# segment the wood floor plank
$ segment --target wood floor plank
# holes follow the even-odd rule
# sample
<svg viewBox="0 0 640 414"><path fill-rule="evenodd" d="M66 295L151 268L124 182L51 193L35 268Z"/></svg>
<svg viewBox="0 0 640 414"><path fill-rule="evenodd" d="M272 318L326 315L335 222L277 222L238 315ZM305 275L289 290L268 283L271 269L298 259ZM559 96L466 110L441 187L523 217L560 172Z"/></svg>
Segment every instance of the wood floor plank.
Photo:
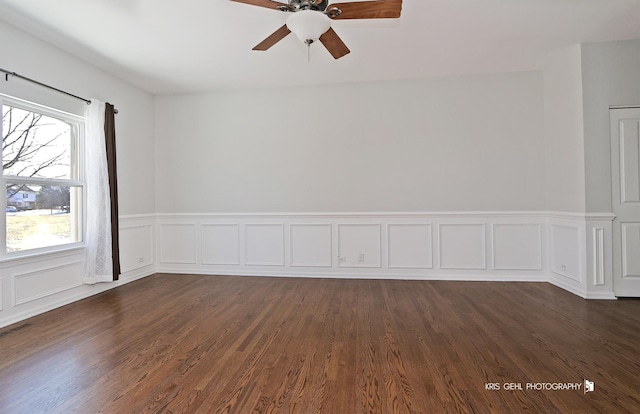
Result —
<svg viewBox="0 0 640 414"><path fill-rule="evenodd" d="M637 413L640 406L640 300L586 301L546 283L437 282L423 281L302 279L157 274L38 316L0 330L0 413L24 413L425 413L600 412ZM595 382L595 392L585 394L583 390L507 390L504 384L551 383L581 383L586 379ZM499 384L500 390L486 389L489 382Z"/></svg>

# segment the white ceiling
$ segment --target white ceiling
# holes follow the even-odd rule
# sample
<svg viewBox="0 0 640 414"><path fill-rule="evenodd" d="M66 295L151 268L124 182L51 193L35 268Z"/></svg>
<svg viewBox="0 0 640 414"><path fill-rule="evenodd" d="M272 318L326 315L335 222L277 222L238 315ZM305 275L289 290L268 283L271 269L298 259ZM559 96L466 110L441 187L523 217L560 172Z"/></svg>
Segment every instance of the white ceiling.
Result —
<svg viewBox="0 0 640 414"><path fill-rule="evenodd" d="M154 94L313 84L418 78L540 69L547 54L559 48L583 42L640 38L640 0L404 0L401 18L396 20L345 20L333 22L333 27L350 49L352 53L335 61L320 43L311 46L311 61L307 63L307 48L292 34L266 52L251 51L252 47L285 23L288 14L225 0L0 0L0 18L56 45Z"/></svg>

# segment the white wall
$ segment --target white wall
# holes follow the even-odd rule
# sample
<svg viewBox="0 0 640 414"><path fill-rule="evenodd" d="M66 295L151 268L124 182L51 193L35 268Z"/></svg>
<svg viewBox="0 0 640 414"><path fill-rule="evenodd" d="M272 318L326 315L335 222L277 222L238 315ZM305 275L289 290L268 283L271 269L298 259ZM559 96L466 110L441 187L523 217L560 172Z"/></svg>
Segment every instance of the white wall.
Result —
<svg viewBox="0 0 640 414"><path fill-rule="evenodd" d="M611 212L611 173L610 152L609 105L640 105L640 40L623 41L582 44L582 68L584 107L585 166L586 178L586 212Z"/></svg>
<svg viewBox="0 0 640 414"><path fill-rule="evenodd" d="M587 232L585 202L581 67L580 47L573 47L551 56L546 71L408 81L167 96L156 99L156 140L157 270L166 272L185 273L326 277L467 280L517 280L550 281L583 297L613 298L610 285L593 290L587 287Z"/></svg>
<svg viewBox="0 0 640 414"><path fill-rule="evenodd" d="M154 115L153 96L134 87L84 62L5 23L0 21L0 55L2 59L0 67L51 85L88 99L95 98L114 104L118 110L116 129L118 153L118 166L121 179L118 184L120 195L120 213L126 215L152 213L154 209L153 162L154 136L153 123ZM11 77L9 82L5 82L3 77L0 81L0 92L16 95L43 103L48 103L74 113L84 111L85 103Z"/></svg>
<svg viewBox="0 0 640 414"><path fill-rule="evenodd" d="M545 163L547 211L585 212L585 182L583 112L581 57L581 50L579 44L556 52L549 57L543 70L544 90L544 126L546 165Z"/></svg>
<svg viewBox="0 0 640 414"><path fill-rule="evenodd" d="M153 215L155 211L154 176L154 98L150 95L6 23L0 21L0 67L37 80L86 98L95 98L113 103L119 110L116 121L120 208L123 276L120 283L86 286L81 284L82 249L35 257L0 261L0 326L101 291L151 273L154 269L153 226ZM87 104L14 78L6 82L0 78L0 92L60 108L75 113L81 113Z"/></svg>
<svg viewBox="0 0 640 414"><path fill-rule="evenodd" d="M158 97L156 101L156 204L159 213L266 212L478 211L505 210L545 210L545 159L543 129L543 93L541 72L496 75L280 89Z"/></svg>

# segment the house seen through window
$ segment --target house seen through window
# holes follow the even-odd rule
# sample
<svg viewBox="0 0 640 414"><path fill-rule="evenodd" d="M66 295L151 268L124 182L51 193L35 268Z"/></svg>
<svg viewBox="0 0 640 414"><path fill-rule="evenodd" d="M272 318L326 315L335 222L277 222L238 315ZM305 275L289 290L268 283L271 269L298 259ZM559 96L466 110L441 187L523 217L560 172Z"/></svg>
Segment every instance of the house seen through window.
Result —
<svg viewBox="0 0 640 414"><path fill-rule="evenodd" d="M1 135L2 139L2 183L5 187L5 219L4 254L35 249L50 250L60 246L81 242L83 225L82 211L83 203L82 159L80 148L84 131L84 121L81 117L12 98L0 96L0 105L2 113Z"/></svg>

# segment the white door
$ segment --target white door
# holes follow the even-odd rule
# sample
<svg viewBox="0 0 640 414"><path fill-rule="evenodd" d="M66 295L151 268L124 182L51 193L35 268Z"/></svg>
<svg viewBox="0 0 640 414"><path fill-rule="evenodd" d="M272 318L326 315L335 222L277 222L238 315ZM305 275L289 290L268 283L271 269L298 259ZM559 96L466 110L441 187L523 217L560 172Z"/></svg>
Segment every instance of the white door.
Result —
<svg viewBox="0 0 640 414"><path fill-rule="evenodd" d="M614 294L619 297L640 297L640 108L610 109L610 119L611 123L612 201L613 212L616 216L613 225L613 272Z"/></svg>

